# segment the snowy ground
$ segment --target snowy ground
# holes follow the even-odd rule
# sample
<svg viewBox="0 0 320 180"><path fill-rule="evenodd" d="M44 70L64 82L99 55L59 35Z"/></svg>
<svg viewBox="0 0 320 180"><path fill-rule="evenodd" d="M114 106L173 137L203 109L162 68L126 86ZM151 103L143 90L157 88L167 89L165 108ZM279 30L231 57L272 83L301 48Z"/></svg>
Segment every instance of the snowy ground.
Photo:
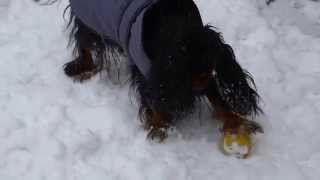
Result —
<svg viewBox="0 0 320 180"><path fill-rule="evenodd" d="M60 2L48 7L39 6L30 0L0 0L0 180L105 180L204 180L208 179L249 180L303 180L307 179L314 180L320 178L320 136L318 131L320 127L320 4L309 0L279 0L267 8L261 0L197 0L205 22L209 22L223 32L225 38L234 48L240 63L254 75L259 91L263 99L263 108L266 114L257 120L263 124L266 134L256 137L257 143L253 157L243 160L225 156L218 150L219 133L215 122L211 120L208 108L185 121L164 145L145 141L146 132L142 129L137 117L137 106L130 101L128 84L120 87L108 82L106 78L97 76L93 80L83 84L74 83L63 74L61 66L70 59L70 49L66 49L67 39L64 29L65 23L61 15L67 1Z"/></svg>

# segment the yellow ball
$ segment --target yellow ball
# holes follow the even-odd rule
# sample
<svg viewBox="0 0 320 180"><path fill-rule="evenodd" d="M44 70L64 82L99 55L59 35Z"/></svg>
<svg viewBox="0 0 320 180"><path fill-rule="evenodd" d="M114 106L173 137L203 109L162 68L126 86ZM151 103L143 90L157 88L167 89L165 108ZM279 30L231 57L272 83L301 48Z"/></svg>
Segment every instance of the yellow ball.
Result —
<svg viewBox="0 0 320 180"><path fill-rule="evenodd" d="M248 157L251 151L252 145L251 136L247 133L239 133L235 134L229 133L225 133L223 137L223 145L222 147L224 152L228 155L234 155L240 158L244 158Z"/></svg>

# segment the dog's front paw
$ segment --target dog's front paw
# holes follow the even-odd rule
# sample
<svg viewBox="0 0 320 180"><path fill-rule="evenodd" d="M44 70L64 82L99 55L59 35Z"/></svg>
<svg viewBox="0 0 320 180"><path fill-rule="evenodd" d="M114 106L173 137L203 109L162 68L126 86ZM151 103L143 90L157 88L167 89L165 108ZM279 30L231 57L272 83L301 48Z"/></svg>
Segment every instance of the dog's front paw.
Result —
<svg viewBox="0 0 320 180"><path fill-rule="evenodd" d="M166 138L167 140L168 134L167 129L165 128L159 128L151 127L148 133L147 138L151 140L157 140L159 142L163 142Z"/></svg>
<svg viewBox="0 0 320 180"><path fill-rule="evenodd" d="M98 73L99 70L97 66L93 64L92 60L83 58L85 57L80 56L74 60L65 64L64 67L64 71L66 75L74 79L74 81L78 82L82 82L89 79Z"/></svg>

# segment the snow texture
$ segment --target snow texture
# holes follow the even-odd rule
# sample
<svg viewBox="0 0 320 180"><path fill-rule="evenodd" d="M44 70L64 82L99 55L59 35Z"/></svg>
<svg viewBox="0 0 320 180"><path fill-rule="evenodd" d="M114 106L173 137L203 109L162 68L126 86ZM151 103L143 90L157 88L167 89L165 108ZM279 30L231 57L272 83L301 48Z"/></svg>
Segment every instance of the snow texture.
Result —
<svg viewBox="0 0 320 180"><path fill-rule="evenodd" d="M265 134L256 136L253 156L246 160L226 156L220 152L218 147L220 135L216 121L212 120L209 109L203 106L202 110L181 122L176 130L165 143L160 144L146 140L146 134L137 117L137 106L131 97L128 84L122 85L114 85L103 75L94 77L92 81L81 84L73 82L63 74L62 65L71 59L71 49L66 48L67 40L66 23L61 15L67 4L66 0L60 1L51 6L40 6L31 0L0 0L0 165L0 180L7 180L139 180L210 180L214 179L243 180L317 180L320 176L320 136L318 131L320 127L320 2L308 0L278 0L267 7L263 0L196 0L205 22L215 26L217 30L223 32L226 41L232 45L240 63L254 75L259 91L263 99L262 106L266 114L256 119L264 126Z"/></svg>

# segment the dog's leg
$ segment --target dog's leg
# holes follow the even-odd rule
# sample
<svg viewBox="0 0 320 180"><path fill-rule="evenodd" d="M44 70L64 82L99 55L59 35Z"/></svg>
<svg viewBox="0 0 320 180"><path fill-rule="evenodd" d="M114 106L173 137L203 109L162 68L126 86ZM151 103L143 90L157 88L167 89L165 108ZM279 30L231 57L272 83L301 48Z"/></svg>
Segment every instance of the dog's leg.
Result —
<svg viewBox="0 0 320 180"><path fill-rule="evenodd" d="M131 83L132 88L136 90L138 96L139 110L139 117L141 122L142 122L145 129L148 133L147 138L153 140L157 140L162 143L168 136L167 131L172 125L172 116L167 111L160 108L158 104L156 99L155 99L153 94L152 87L150 87L150 84L140 72L136 65L131 66L131 79L132 85Z"/></svg>
<svg viewBox="0 0 320 180"><path fill-rule="evenodd" d="M89 79L97 73L97 72L102 69L100 68L96 65L95 65L92 54L93 51L97 51L98 48L103 49L104 47L103 43L101 43L101 38L77 19L75 19L74 23L75 33L69 38L73 38L75 42L75 51L77 55L75 56L77 56L74 60L70 62L65 64L64 69L65 74L70 77L74 78L74 80L82 82L83 81Z"/></svg>
<svg viewBox="0 0 320 180"><path fill-rule="evenodd" d="M241 129L241 127L244 127L246 131L250 134L260 132L262 133L263 131L262 127L257 123L246 119L242 114L238 112L229 107L228 106L223 100L219 92L219 90L216 84L213 79L210 82L209 88L206 94L206 96L211 104L215 111L215 117L219 120L223 122L223 131L226 132L235 132L235 133ZM251 114L254 114L254 111L252 111Z"/></svg>
<svg viewBox="0 0 320 180"><path fill-rule="evenodd" d="M157 140L162 143L168 136L167 130L173 125L172 120L173 117L171 113L166 110L160 105L159 106L159 101L155 97L153 89L150 85L150 81L147 81L135 65L134 66L130 66L131 70L131 87L139 94L137 99L139 104L139 117L141 122L142 122L145 129L148 133L147 138L151 140Z"/></svg>
<svg viewBox="0 0 320 180"><path fill-rule="evenodd" d="M82 82L89 79L93 76L98 72L98 70L93 61L91 54L90 49L81 49L82 53L74 60L66 64L65 65L64 70L66 75L73 78L76 81Z"/></svg>
<svg viewBox="0 0 320 180"><path fill-rule="evenodd" d="M259 132L263 134L263 128L257 123L246 119L240 115L236 113L225 110L222 105L220 105L216 99L212 96L207 96L211 104L214 108L215 110L215 114L218 119L223 122L223 132L237 133L240 130L244 130L250 134Z"/></svg>
<svg viewBox="0 0 320 180"><path fill-rule="evenodd" d="M149 131L147 137L148 138L152 140L153 140L157 139L159 142L163 142L168 136L167 130L171 127L171 122L170 120L171 118L169 114L164 112L154 111L156 110L147 109L145 113L146 113L145 120L145 129Z"/></svg>

